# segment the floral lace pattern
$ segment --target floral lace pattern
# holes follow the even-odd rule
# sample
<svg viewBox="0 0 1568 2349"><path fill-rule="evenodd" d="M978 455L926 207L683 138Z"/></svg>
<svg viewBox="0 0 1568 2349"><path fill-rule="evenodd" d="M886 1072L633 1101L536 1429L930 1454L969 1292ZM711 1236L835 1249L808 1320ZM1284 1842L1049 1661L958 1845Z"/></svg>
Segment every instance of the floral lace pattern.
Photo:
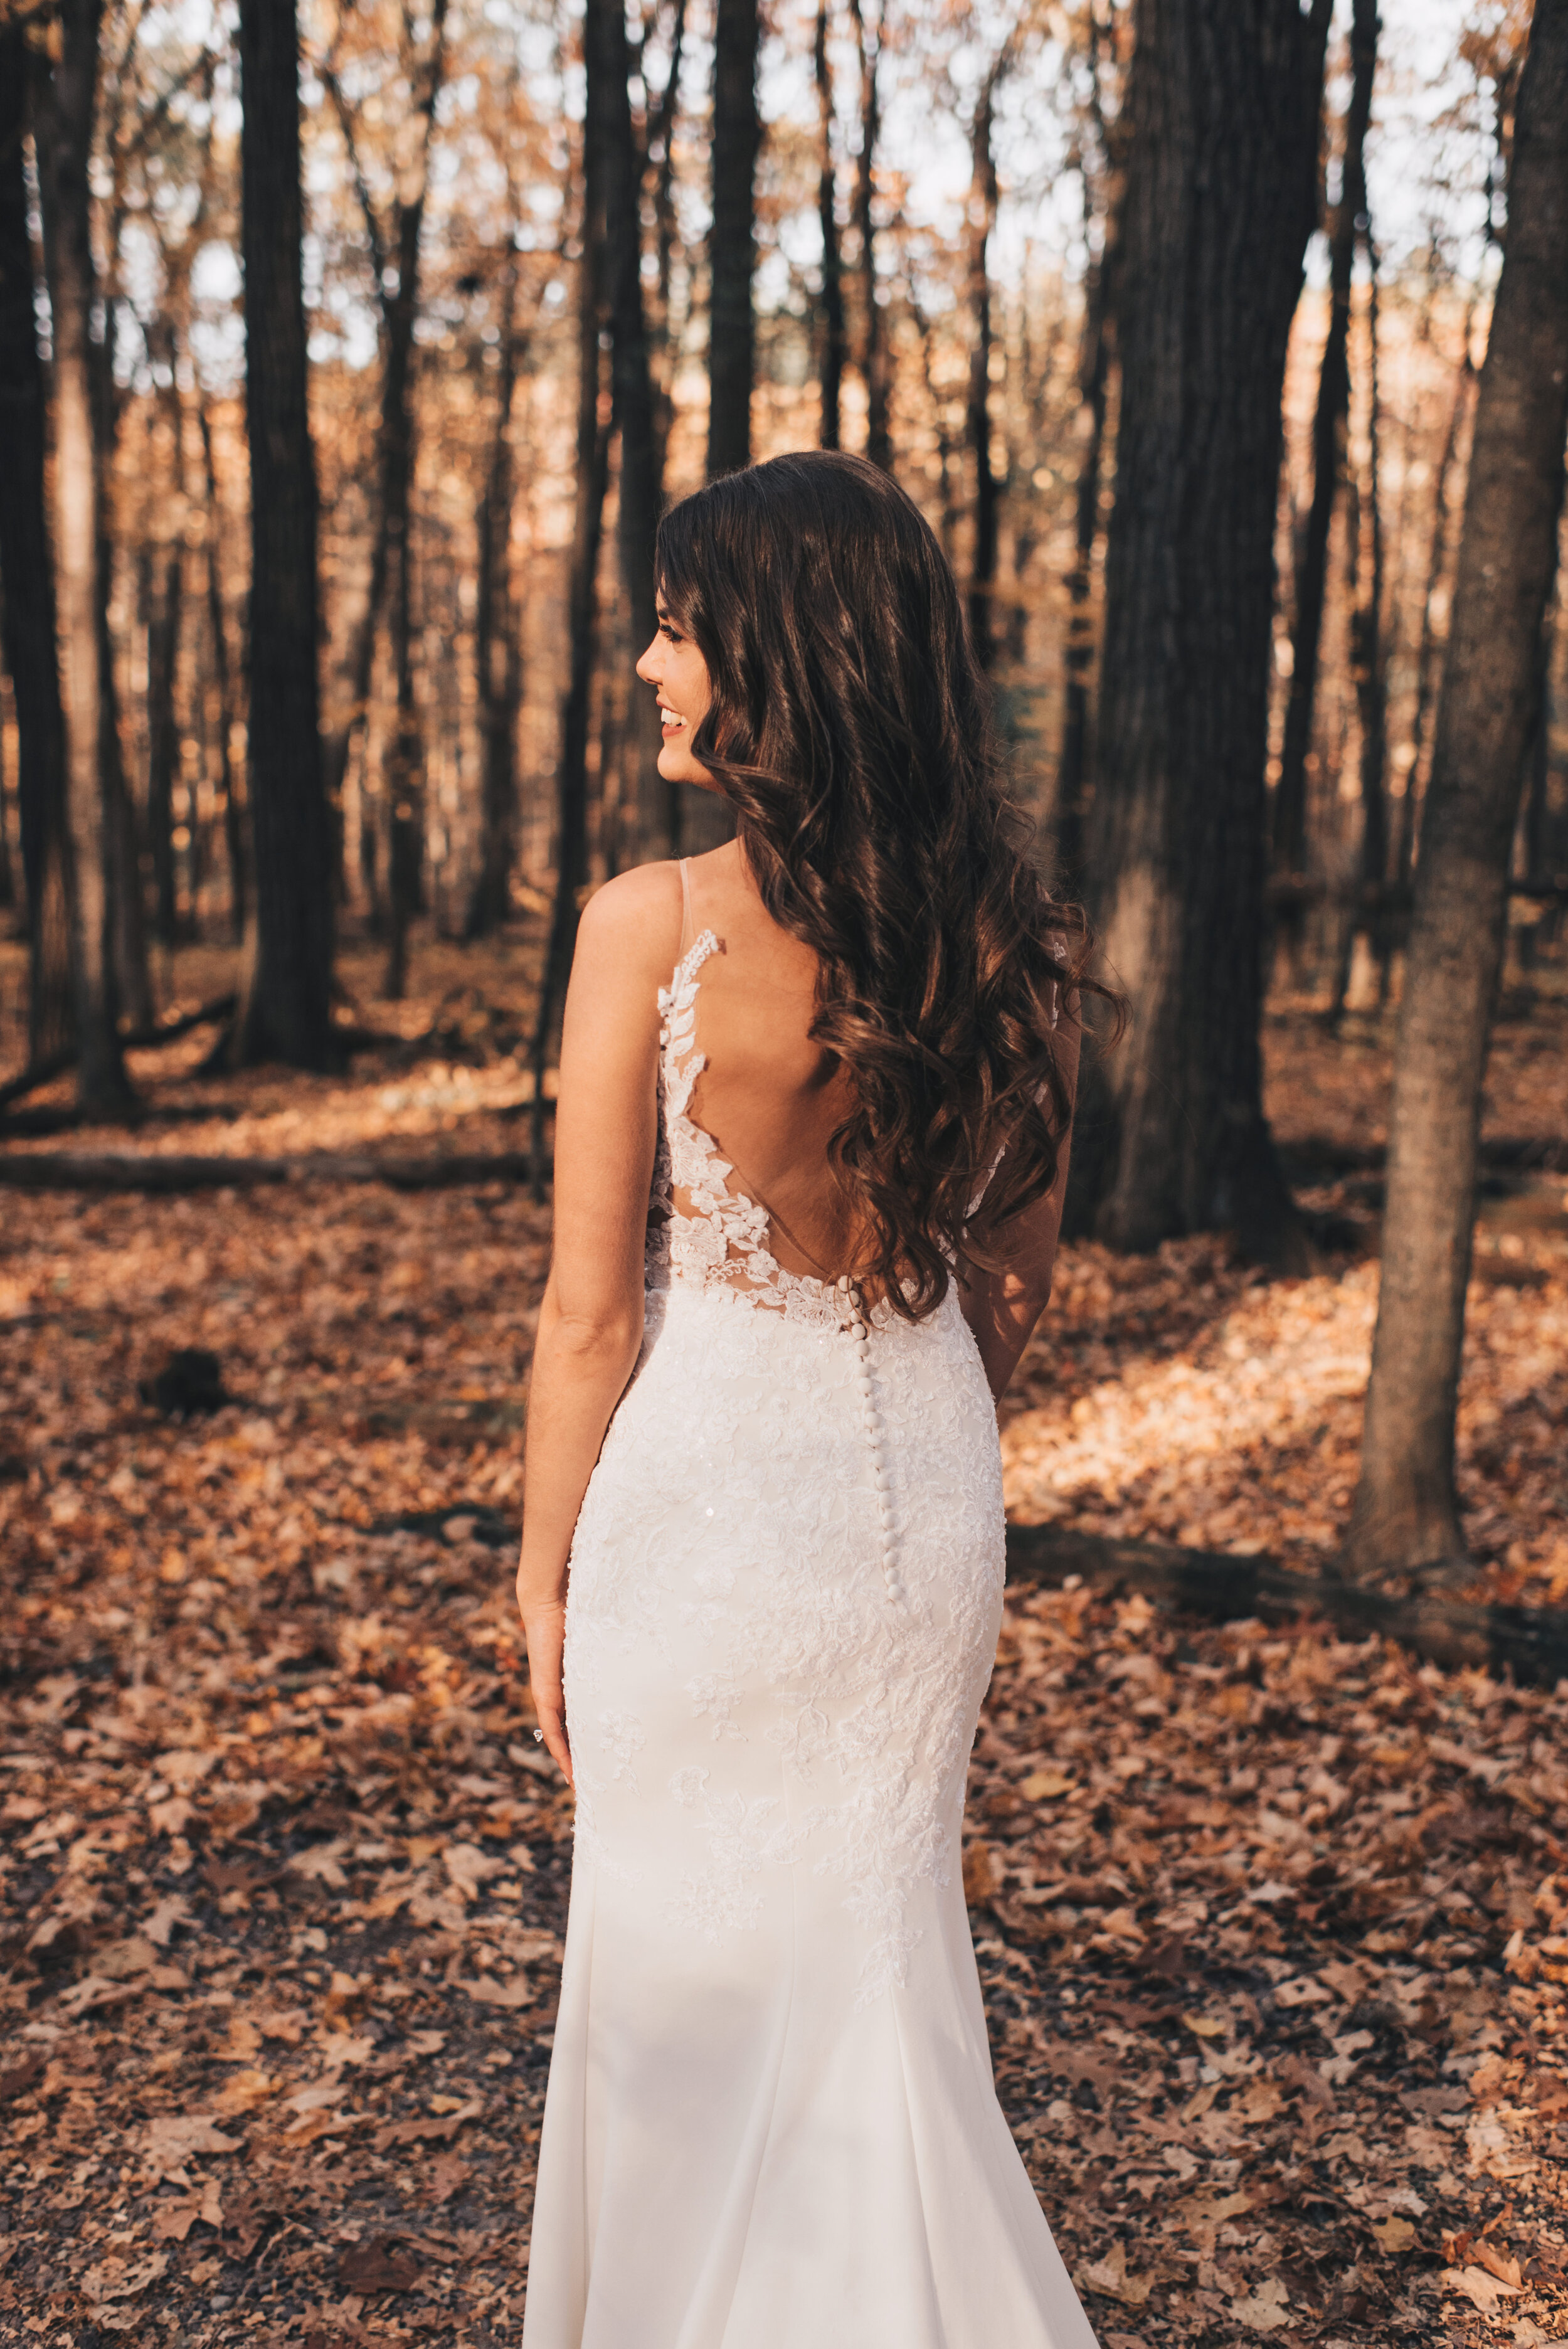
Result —
<svg viewBox="0 0 1568 2349"><path fill-rule="evenodd" d="M659 1134L650 1207L646 1285L663 1288L672 1278L763 1305L809 1327L830 1330L842 1326L842 1306L827 1285L809 1276L793 1275L779 1266L768 1247L769 1213L728 1185L735 1170L721 1155L715 1142L689 1115L692 1093L707 1061L694 1040L699 970L712 954L724 950L716 932L707 927L676 965L669 987L660 989Z"/></svg>
<svg viewBox="0 0 1568 2349"><path fill-rule="evenodd" d="M698 972L719 941L705 931L661 992L660 1141L650 1214L645 1341L637 1370L607 1433L573 1540L567 1626L567 1701L579 1785L579 1850L608 1874L633 1882L668 1928L718 1948L768 1930L815 1885L849 1940L858 2004L903 1985L922 1929L909 1918L915 1887L948 1883L959 1831L967 1755L995 1651L1003 1580L1001 1477L995 1417L977 1352L953 1296L918 1325L877 1309L858 1361L841 1298L822 1283L786 1273L769 1251L767 1214L727 1187L732 1169L688 1113L703 1058L694 1040ZM895 1516L901 1598L891 1607L883 1582L879 1511ZM880 1441L869 1447L857 1385L868 1371Z"/></svg>

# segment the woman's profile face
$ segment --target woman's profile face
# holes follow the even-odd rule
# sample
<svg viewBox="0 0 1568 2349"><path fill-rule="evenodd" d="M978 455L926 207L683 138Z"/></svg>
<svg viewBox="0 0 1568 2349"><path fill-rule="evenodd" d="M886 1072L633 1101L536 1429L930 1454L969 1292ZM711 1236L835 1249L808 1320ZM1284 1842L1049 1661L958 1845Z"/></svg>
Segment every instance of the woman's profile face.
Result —
<svg viewBox="0 0 1568 2349"><path fill-rule="evenodd" d="M678 631L661 595L656 605L659 626L655 637L636 665L636 674L657 691L664 738L658 761L659 771L666 780L689 782L709 791L717 788L711 773L692 753L691 740L711 701L711 682L704 657L693 640Z"/></svg>

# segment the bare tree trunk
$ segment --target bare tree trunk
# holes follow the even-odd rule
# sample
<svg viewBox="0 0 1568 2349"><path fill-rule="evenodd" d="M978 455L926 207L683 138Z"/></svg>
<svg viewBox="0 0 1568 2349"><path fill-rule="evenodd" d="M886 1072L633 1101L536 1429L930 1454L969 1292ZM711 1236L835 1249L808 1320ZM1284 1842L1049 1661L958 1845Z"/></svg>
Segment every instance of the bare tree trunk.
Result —
<svg viewBox="0 0 1568 2349"><path fill-rule="evenodd" d="M1355 0L1351 37L1352 87L1346 119L1340 199L1329 221L1330 312L1319 379L1313 438L1313 497L1302 542L1295 585L1294 657L1274 813L1275 863L1287 874L1305 873L1306 848L1306 761L1311 749L1329 538L1333 512L1345 475L1350 382L1347 352L1352 283L1358 220L1366 209L1364 151L1376 73L1377 28L1377 0Z"/></svg>
<svg viewBox="0 0 1568 2349"><path fill-rule="evenodd" d="M891 397L885 324L877 297L876 252L873 211L875 161L880 135L879 73L881 32L868 33L862 0L850 0L861 70L861 146L857 162L854 212L859 239L863 314L862 368L867 398L866 458L887 471L892 470L890 408Z"/></svg>
<svg viewBox="0 0 1568 2349"><path fill-rule="evenodd" d="M161 549L150 551L152 575L148 632L148 678L147 698L148 761L147 826L153 867L155 934L167 949L176 945L179 928L173 804L174 780L180 756L175 692L182 600L181 548L178 537Z"/></svg>
<svg viewBox="0 0 1568 2349"><path fill-rule="evenodd" d="M1006 48L992 64L977 98L971 129L972 177L968 210L967 277L973 336L966 414L967 435L975 470L975 532L968 606L971 640L982 667L990 668L995 654L992 605L998 555L998 513L1002 486L993 468L990 402L990 366L994 344L988 247L997 209L997 182L992 140L995 90L1009 64Z"/></svg>
<svg viewBox="0 0 1568 2349"><path fill-rule="evenodd" d="M1353 624L1352 648L1361 733L1362 877L1367 890L1380 894L1387 878L1387 836L1386 786L1387 744L1387 679L1382 623L1386 587L1381 470L1382 416L1379 364L1378 259L1369 233L1367 242L1371 274L1368 290L1368 371L1367 556Z"/></svg>
<svg viewBox="0 0 1568 2349"><path fill-rule="evenodd" d="M19 26L0 27L0 441L7 454L0 468L0 640L15 698L19 753L17 795L29 942L29 1061L36 1064L68 1049L72 1040L74 875L67 813L64 727L57 647L54 568L46 511L44 388L36 339L35 288L23 148L27 78L26 44Z"/></svg>
<svg viewBox="0 0 1568 2349"><path fill-rule="evenodd" d="M1367 240L1372 273L1368 288L1368 458L1365 499L1355 470L1347 471L1346 585L1352 603L1349 630L1350 662L1359 731L1359 782L1362 821L1355 896L1344 926L1332 996L1331 1017L1336 1021L1343 1014L1357 936L1367 936L1386 964L1387 830L1386 783L1387 749L1387 674L1382 632L1385 574L1380 468L1381 423L1377 258L1369 234Z"/></svg>
<svg viewBox="0 0 1568 2349"><path fill-rule="evenodd" d="M433 0L419 103L423 127L416 188L399 196L397 290L387 305L387 362L383 406L383 484L387 568L386 608L390 660L396 685L396 718L387 761L388 808L388 950L383 992L393 1000L406 992L408 926L422 905L425 828L425 761L413 673L412 554L409 525L415 439L412 391L414 327L418 310L419 252L428 188L429 142L444 67L447 0Z"/></svg>
<svg viewBox="0 0 1568 2349"><path fill-rule="evenodd" d="M1568 0L1537 0L1517 107L1505 252L1481 376L1432 773L1425 809L1391 1105L1381 1283L1358 1486L1345 1560L1357 1579L1465 1566L1453 1479L1454 1427L1471 1245L1482 1078L1505 934L1508 868L1536 681L1537 647L1555 568L1568 406Z"/></svg>
<svg viewBox="0 0 1568 2349"><path fill-rule="evenodd" d="M119 298L114 290L125 208L118 202L111 212L106 240L109 264L108 282L98 285L103 309L102 335L88 343L97 470L97 621L99 644L99 754L108 822L106 884L109 898L120 1017L138 1031L151 1028L156 1019L148 954L143 838L124 761L115 648L109 616L114 597L116 554L110 490L124 400L116 384L113 370L114 320Z"/></svg>
<svg viewBox="0 0 1568 2349"><path fill-rule="evenodd" d="M841 387L847 355L841 239L836 207L836 171L832 148L833 93L828 43L830 26L829 0L818 0L813 57L820 125L819 215L822 249L820 446L836 451L841 443Z"/></svg>
<svg viewBox="0 0 1568 2349"><path fill-rule="evenodd" d="M755 93L759 27L758 0L716 0L712 209L710 238L710 403L707 471L710 478L745 466L750 462L750 406L754 367L753 273L755 268L754 185L760 129ZM613 243L615 233L613 213L609 232Z"/></svg>
<svg viewBox="0 0 1568 2349"><path fill-rule="evenodd" d="M579 368L574 521L568 596L569 669L562 719L562 744L558 775L556 885L531 1050L533 1086L531 1119L530 1164L533 1195L543 1197L544 1081L546 1062L574 950L580 888L585 877L587 834L587 759L597 624L596 583L607 480L609 435L600 424L605 176L598 136L603 116L591 88L584 119L582 245L579 279ZM597 71L595 44L587 44L590 77Z"/></svg>
<svg viewBox="0 0 1568 2349"><path fill-rule="evenodd" d="M479 513L475 648L481 740L480 841L478 871L464 931L469 939L490 935L502 926L510 908L510 882L516 852L517 803L516 737L522 681L521 637L511 589L511 543L516 471L511 438L518 362L517 307L520 270L515 234L508 249L504 280L495 421L486 482Z"/></svg>
<svg viewBox="0 0 1568 2349"><path fill-rule="evenodd" d="M240 27L242 98L242 173L253 559L250 616L249 766L256 896L257 958L240 1043L247 1059L276 1058L304 1068L330 1068L337 1056L329 1010L333 944L332 831L324 781L319 725L315 469L306 397L306 336L301 277L302 214L297 29L294 0L242 0Z"/></svg>
<svg viewBox="0 0 1568 2349"><path fill-rule="evenodd" d="M1133 999L1135 1028L1101 1107L1099 1147L1083 1151L1073 1211L1117 1246L1143 1249L1177 1232L1231 1227L1253 1257L1295 1266L1306 1262L1304 1243L1262 1111L1259 1044L1265 852L1264 766L1284 365L1313 216L1318 114L1330 0L1263 0L1241 11L1229 0L1140 0L1127 104L1130 126L1119 332L1121 376L1116 503L1109 528L1099 778L1090 816L1087 874L1111 960Z"/></svg>
<svg viewBox="0 0 1568 2349"><path fill-rule="evenodd" d="M389 229L385 234L361 168L352 113L331 61L323 75L335 106L366 223L381 324L383 374L377 461L377 502L369 592L354 632L349 660L350 693L347 714L327 740L325 765L330 805L338 807L353 741L364 726L374 668L377 628L385 621L396 698L395 724L384 767L387 813L387 963L383 991L397 1000L406 986L407 926L422 902L425 829L423 743L414 683L411 554L408 528L415 444L412 397L420 250L435 111L445 73L447 0L435 0L408 69L415 98ZM360 860L374 916L380 905L374 830L362 806Z"/></svg>
<svg viewBox="0 0 1568 2349"><path fill-rule="evenodd" d="M674 407L671 382L672 359L670 325L674 255L678 235L675 202L675 134L678 115L687 0L675 0L671 36L668 77L656 114L649 124L649 158L657 158L653 197L655 211L658 328L655 343L661 364L655 404L655 464L657 477L662 483Z"/></svg>
<svg viewBox="0 0 1568 2349"><path fill-rule="evenodd" d="M349 654L346 665L349 680L347 701L339 721L324 735L324 771L328 805L341 842L343 793L354 745L366 726L377 634L385 597L387 569L387 539L385 501L378 499L374 526L370 577L364 604L351 631ZM379 929L381 916L375 819L361 808L360 868L371 908L373 929ZM346 872L343 878L344 895L348 895Z"/></svg>
<svg viewBox="0 0 1568 2349"><path fill-rule="evenodd" d="M197 415L202 452L205 495L205 580L217 707L218 776L230 877L231 936L236 946L243 941L247 916L249 859L247 854L245 812L240 802L238 777L231 758L233 704L221 567L222 521L207 402L198 390Z"/></svg>
<svg viewBox="0 0 1568 2349"><path fill-rule="evenodd" d="M1119 157L1102 124L1107 171L1100 248L1091 258L1085 284L1083 325L1078 369L1079 461L1076 486L1074 555L1068 579L1068 619L1065 653L1064 717L1057 793L1057 851L1060 869L1076 883L1082 862L1088 783L1088 726L1095 637L1090 604L1094 549L1098 533L1108 401L1114 355L1117 285L1125 179ZM1086 209L1091 204L1085 170Z"/></svg>
<svg viewBox="0 0 1568 2349"><path fill-rule="evenodd" d="M628 90L629 59L623 0L589 0L584 38L596 44L598 68L592 85L602 110L599 140L604 172L605 256L612 342L613 416L620 445L618 502L620 565L630 633L638 657L656 633L653 550L663 497L642 286L641 163L634 134ZM630 732L635 764L635 823L640 845L655 839L680 854L681 790L659 775L657 764L662 740L655 696L644 688L635 694ZM747 251L750 252L751 171L755 156L755 95L750 114L754 133L743 189L738 180L726 202L744 208ZM733 396L743 357L733 350L719 369L721 382L728 384L710 413L710 464L722 400ZM748 418L751 354L749 263L744 283L744 398ZM721 229L716 209L715 270L717 278ZM740 212L737 210L723 234L741 233ZM740 69L720 51L717 72ZM715 137L716 205L720 172L719 142ZM737 462L748 461L749 425L743 418L746 441ZM720 309L716 296L714 328L717 358ZM730 158L725 168L738 174L738 162ZM738 279L725 301L739 297Z"/></svg>
<svg viewBox="0 0 1568 2349"><path fill-rule="evenodd" d="M1430 556L1422 608L1422 625L1417 657L1417 702L1411 734L1417 755L1407 778L1396 861L1396 882L1402 893L1408 889L1413 869L1418 812L1429 764L1427 754L1430 715L1435 702L1438 674L1435 614L1441 585L1448 570L1451 544L1450 489L1462 429L1476 378L1471 350L1473 305L1470 302L1465 311L1462 350L1433 485L1433 518Z"/></svg>
<svg viewBox="0 0 1568 2349"><path fill-rule="evenodd" d="M100 0L61 0L58 57L39 92L37 153L43 198L54 353L55 437L52 496L57 614L64 683L63 705L67 805L77 885L72 930L78 1105L88 1115L119 1115L135 1099L121 1055L112 874L117 840L111 771L105 761L107 685L101 605L99 460L91 326L98 288L91 248L89 173L97 97Z"/></svg>
<svg viewBox="0 0 1568 2349"><path fill-rule="evenodd" d="M423 195L401 211L397 253L397 290L389 306L382 412L383 509L387 559L385 612L396 709L384 765L387 804L387 956L382 985L385 997L397 1001L406 992L408 926L419 908L423 879L424 759L413 671L412 566L409 523L414 453L411 384L418 251L423 212Z"/></svg>

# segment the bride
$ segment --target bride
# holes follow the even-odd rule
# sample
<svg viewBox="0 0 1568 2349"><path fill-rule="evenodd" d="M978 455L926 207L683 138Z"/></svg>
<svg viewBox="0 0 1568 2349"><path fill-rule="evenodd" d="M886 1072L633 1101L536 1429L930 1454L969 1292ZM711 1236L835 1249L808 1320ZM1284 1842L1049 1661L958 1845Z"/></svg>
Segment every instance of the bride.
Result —
<svg viewBox="0 0 1568 2349"><path fill-rule="evenodd" d="M728 798L738 837L707 856L624 873L586 906L566 1006L557 1115L554 1259L541 1313L531 1402L519 1596L542 1738L575 1785L577 1842L533 2220L524 2349L1092 2349L1092 2335L996 2103L958 1862L966 1762L996 1647L1005 1568L995 1405L1047 1298L1066 1173L1085 949L1080 923L1046 895L999 787L986 702L945 558L916 508L882 471L844 455L796 454L718 480L671 511L658 533L659 633L637 666L662 707L661 773Z"/></svg>

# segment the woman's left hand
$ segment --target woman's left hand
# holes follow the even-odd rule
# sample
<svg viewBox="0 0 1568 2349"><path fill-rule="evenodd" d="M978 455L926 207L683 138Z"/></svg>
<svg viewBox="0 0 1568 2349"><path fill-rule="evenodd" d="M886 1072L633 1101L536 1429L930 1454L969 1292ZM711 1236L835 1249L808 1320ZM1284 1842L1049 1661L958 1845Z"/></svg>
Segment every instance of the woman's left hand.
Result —
<svg viewBox="0 0 1568 2349"><path fill-rule="evenodd" d="M528 1656L532 1697L545 1747L559 1764L569 1784L574 1785L564 1705L562 1671L565 1611L563 1602L524 1607L521 1589L519 1598Z"/></svg>

